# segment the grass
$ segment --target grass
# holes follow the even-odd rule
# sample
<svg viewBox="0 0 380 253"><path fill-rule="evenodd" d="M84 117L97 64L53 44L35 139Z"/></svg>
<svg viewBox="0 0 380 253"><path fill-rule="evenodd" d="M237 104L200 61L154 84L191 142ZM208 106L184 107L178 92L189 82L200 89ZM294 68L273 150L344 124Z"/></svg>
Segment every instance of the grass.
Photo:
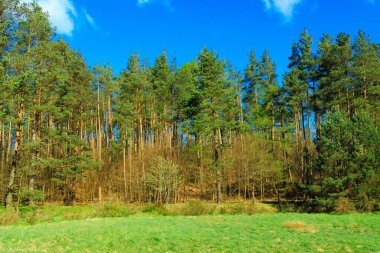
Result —
<svg viewBox="0 0 380 253"><path fill-rule="evenodd" d="M13 213L8 220L17 222L11 226L0 226L0 252L380 252L380 213L373 213L361 214L357 213L340 215L320 214L273 213L273 208L263 205L256 206L255 210L262 214L248 215L241 212L252 212L252 206L244 204L226 204L222 205L195 203L167 206L114 206L110 205L94 206L60 207L29 208L21 209L19 219L15 218ZM28 225L27 219L34 219L34 225ZM4 211L0 209L0 217L5 215Z"/></svg>
<svg viewBox="0 0 380 253"><path fill-rule="evenodd" d="M4 227L0 228L0 252L380 252L380 227L378 214L352 214L348 215L308 214L262 214L260 215L223 215L201 216L155 216L135 215L127 217L113 218L92 218L76 221L67 221L29 226ZM308 227L316 228L309 232Z"/></svg>
<svg viewBox="0 0 380 253"><path fill-rule="evenodd" d="M54 206L32 207L20 207L18 214L14 211L9 212L2 209L0 209L0 226L9 225L33 225L41 223L48 223L69 220L79 220L89 218L112 217L125 217L134 214L138 211L137 206L128 206L104 204L105 205L81 206Z"/></svg>
<svg viewBox="0 0 380 253"><path fill-rule="evenodd" d="M2 208L0 208L0 226L9 225L33 225L41 223L45 223L68 220L78 220L90 218L119 217L126 217L130 215L145 213L143 214L170 216L195 216L204 215L227 214L235 215L240 214L245 214L272 213L277 212L277 209L269 205L265 204L249 202L233 203L223 203L219 204L196 201L172 205L118 205L106 204L98 205L76 206L64 207L66 206L47 206L33 207L23 206L19 208L19 212L7 212Z"/></svg>

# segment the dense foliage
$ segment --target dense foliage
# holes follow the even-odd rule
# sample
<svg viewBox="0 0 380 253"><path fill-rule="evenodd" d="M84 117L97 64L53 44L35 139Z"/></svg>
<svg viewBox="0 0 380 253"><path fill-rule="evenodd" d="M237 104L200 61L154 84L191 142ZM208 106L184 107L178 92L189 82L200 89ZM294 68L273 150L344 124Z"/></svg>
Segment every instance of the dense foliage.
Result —
<svg viewBox="0 0 380 253"><path fill-rule="evenodd" d="M115 76L110 65L88 67L79 52L73 51L65 41L55 36L47 16L37 4L21 4L13 0L5 0L0 3L0 194L9 208L20 203L33 204L37 201L62 201L69 206L76 201L175 202L191 199L203 199L219 201L229 199L255 199L300 200L326 210L332 210L340 203L351 203L363 210L372 210L379 207L380 193L380 131L380 48L361 30L353 40L348 34L340 33L334 38L327 33L317 42L317 51L313 51L312 36L305 30L291 48L288 71L279 79L268 49L260 58L251 50L244 73L237 72L213 51L204 48L195 60L181 66L169 62L165 51L157 58L152 66L136 53L131 55L125 69Z"/></svg>

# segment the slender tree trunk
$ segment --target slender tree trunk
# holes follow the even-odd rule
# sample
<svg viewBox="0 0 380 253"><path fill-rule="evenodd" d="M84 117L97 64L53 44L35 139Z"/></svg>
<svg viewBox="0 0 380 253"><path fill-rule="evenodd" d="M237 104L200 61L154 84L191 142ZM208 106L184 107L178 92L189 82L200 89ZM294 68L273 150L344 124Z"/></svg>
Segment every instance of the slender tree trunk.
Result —
<svg viewBox="0 0 380 253"><path fill-rule="evenodd" d="M260 176L260 198L262 202L264 198L264 184L263 179L264 181L263 177L263 173L261 171Z"/></svg>
<svg viewBox="0 0 380 253"><path fill-rule="evenodd" d="M275 122L274 112L274 108L272 106L272 115L271 120L272 118L271 134L271 143L272 141L271 146L272 152L274 152L275 148Z"/></svg>
<svg viewBox="0 0 380 253"><path fill-rule="evenodd" d="M13 130L12 127L12 119L9 120L8 133L7 150L6 160L7 164L10 160L12 149L12 135L13 137L12 130Z"/></svg>
<svg viewBox="0 0 380 253"><path fill-rule="evenodd" d="M138 114L139 130L139 151L141 156L144 150L144 146L143 129L143 123L142 110L141 105L139 102L138 109Z"/></svg>
<svg viewBox="0 0 380 253"><path fill-rule="evenodd" d="M123 174L124 190L124 201L128 200L127 199L127 184L126 167L126 148L124 145L123 150ZM125 143L124 144L125 146Z"/></svg>
<svg viewBox="0 0 380 253"><path fill-rule="evenodd" d="M219 203L221 202L221 169L219 164L219 140L218 142L219 129L215 129L214 132L214 164L216 168L216 202Z"/></svg>
<svg viewBox="0 0 380 253"><path fill-rule="evenodd" d="M5 126L5 122L3 122L2 125L1 134L2 132L1 137L2 148L1 161L1 165L3 170L5 170L6 160L6 139L5 135L6 137Z"/></svg>
<svg viewBox="0 0 380 253"><path fill-rule="evenodd" d="M255 185L254 179L255 181L254 177L253 179L252 182L253 180L252 187L252 199L255 203L256 199L255 190L256 190Z"/></svg>
<svg viewBox="0 0 380 253"><path fill-rule="evenodd" d="M364 99L367 99L367 78L365 74L363 77L363 95ZM365 67L365 62L362 63L362 68L365 69L366 65Z"/></svg>
<svg viewBox="0 0 380 253"><path fill-rule="evenodd" d="M19 108L18 115L16 131L16 134L14 148L14 152L11 164L11 169L6 195L6 208L12 208L13 204L14 204L13 199L15 193L15 185L14 187L18 166L18 164L20 159L19 150L22 144L23 134L22 126L23 124L24 104L22 103L21 103Z"/></svg>
<svg viewBox="0 0 380 253"><path fill-rule="evenodd" d="M307 135L307 139L308 145L311 145L312 141L311 129L310 124L311 126L310 121L310 112L308 108L306 111L306 121L307 127L306 125L307 129L306 127Z"/></svg>
<svg viewBox="0 0 380 253"><path fill-rule="evenodd" d="M108 100L108 118L109 132L109 136L111 137L109 137L111 141L114 141L114 132L113 119L112 102L111 104L112 95L109 95Z"/></svg>
<svg viewBox="0 0 380 253"><path fill-rule="evenodd" d="M39 150L37 137L38 125L38 114L35 110L34 112L34 118L32 132L33 143L34 149L33 156L33 160L37 160L39 156ZM32 193L34 190L35 180L35 176L37 172L37 168L36 166L32 166L32 172L30 173L29 180L29 189ZM32 196L29 201L30 206L34 206L34 201Z"/></svg>
<svg viewBox="0 0 380 253"><path fill-rule="evenodd" d="M198 164L199 178L198 186L202 194L203 188L203 176L202 159L202 145L203 145L202 141L202 137L199 137L199 141L198 143L199 147L197 151Z"/></svg>
<svg viewBox="0 0 380 253"><path fill-rule="evenodd" d="M102 132L101 125L100 108L100 83L98 84L97 99L97 147L98 153L97 157L100 162L102 161Z"/></svg>
<svg viewBox="0 0 380 253"><path fill-rule="evenodd" d="M128 141L129 145L129 153L128 151L129 159L129 184L130 198L131 203L133 200L132 177L132 159L133 145L133 141L131 136Z"/></svg>

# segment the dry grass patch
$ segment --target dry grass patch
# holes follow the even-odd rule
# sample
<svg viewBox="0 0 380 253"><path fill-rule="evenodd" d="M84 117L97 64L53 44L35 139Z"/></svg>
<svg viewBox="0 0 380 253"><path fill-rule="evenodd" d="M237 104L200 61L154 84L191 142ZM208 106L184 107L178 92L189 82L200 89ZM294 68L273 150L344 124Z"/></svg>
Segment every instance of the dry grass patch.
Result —
<svg viewBox="0 0 380 253"><path fill-rule="evenodd" d="M355 229L359 228L359 225L356 223L352 223L348 226L350 227L348 228Z"/></svg>
<svg viewBox="0 0 380 253"><path fill-rule="evenodd" d="M53 220L53 216L50 214L37 209L38 210L34 210L25 214L22 218L24 220L28 223L32 225L34 225L38 223L47 222L52 222Z"/></svg>
<svg viewBox="0 0 380 253"><path fill-rule="evenodd" d="M314 233L318 232L318 231L315 226L307 226L304 222L298 221L286 221L288 222L284 222L283 224L287 229L294 230L298 232L305 232Z"/></svg>
<svg viewBox="0 0 380 253"><path fill-rule="evenodd" d="M18 213L15 211L7 211L5 212L0 214L0 226L4 226L11 225L19 221L20 217Z"/></svg>
<svg viewBox="0 0 380 253"><path fill-rule="evenodd" d="M209 215L213 214L216 208L216 206L212 204L199 201L191 201L183 204L171 205L165 206L166 213L161 212L161 214L166 215L175 215L192 216Z"/></svg>
<svg viewBox="0 0 380 253"><path fill-rule="evenodd" d="M216 213L221 214L235 215L240 214L246 214L250 215L257 214L261 214L276 213L278 210L274 207L267 204L260 203L258 202L248 201L246 202L237 203L229 204L223 203L216 206Z"/></svg>

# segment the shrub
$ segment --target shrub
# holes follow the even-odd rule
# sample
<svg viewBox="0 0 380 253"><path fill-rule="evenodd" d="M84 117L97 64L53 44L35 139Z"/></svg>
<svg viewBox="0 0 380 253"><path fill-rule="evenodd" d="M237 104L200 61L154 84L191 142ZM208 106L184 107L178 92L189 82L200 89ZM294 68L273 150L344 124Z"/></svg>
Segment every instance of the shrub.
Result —
<svg viewBox="0 0 380 253"><path fill-rule="evenodd" d="M305 207L303 211L312 212L317 212L321 213L326 212L331 212L335 210L335 208L336 204L332 198L328 199L317 198L314 200L308 200L306 203L307 207L309 207L307 210Z"/></svg>
<svg viewBox="0 0 380 253"><path fill-rule="evenodd" d="M366 212L373 212L378 211L380 210L379 205L380 204L378 201L374 200L370 200L367 198L363 197L356 203L358 210Z"/></svg>
<svg viewBox="0 0 380 253"><path fill-rule="evenodd" d="M148 189L153 192L158 196L160 196L158 200L160 202L164 202L168 204L176 198L181 179L179 172L179 166L172 161L166 159L160 156L156 163L152 164L150 169L146 175L146 181Z"/></svg>
<svg viewBox="0 0 380 253"><path fill-rule="evenodd" d="M60 211L57 215L62 217L65 220L76 220L85 218L90 217L95 213L95 217L96 215L96 214L99 209L99 207L97 207L92 210L82 208L66 207Z"/></svg>
<svg viewBox="0 0 380 253"><path fill-rule="evenodd" d="M336 201L334 210L338 213L346 213L355 212L356 210L355 205L352 201L347 198L341 197Z"/></svg>
<svg viewBox="0 0 380 253"><path fill-rule="evenodd" d="M248 204L246 209L246 213L249 214L266 213L275 213L278 211L277 208L276 208L272 206L271 205L254 202L249 202L246 204Z"/></svg>
<svg viewBox="0 0 380 253"><path fill-rule="evenodd" d="M153 205L145 205L142 210L142 212L147 213L153 213L163 215L168 215L168 211L165 206L164 206L161 204L157 204Z"/></svg>
<svg viewBox="0 0 380 253"><path fill-rule="evenodd" d="M32 225L34 225L38 223L46 222L50 222L53 221L53 216L48 214L48 213L41 212L41 211L37 209L26 213L24 218L23 216L23 218L26 222Z"/></svg>
<svg viewBox="0 0 380 253"><path fill-rule="evenodd" d="M31 201L31 200L39 202L39 201L43 201L44 198L43 191L39 190L33 190L25 189L25 188L20 191L19 195L21 203L25 204L29 204Z"/></svg>
<svg viewBox="0 0 380 253"><path fill-rule="evenodd" d="M188 202L187 205L184 206L184 210L183 214L189 216L190 216L209 215L213 213L216 207L213 205L208 204L200 201L190 201L192 202Z"/></svg>
<svg viewBox="0 0 380 253"><path fill-rule="evenodd" d="M99 217L123 217L128 216L137 212L136 211L134 208L127 206L123 206L107 204L103 204L105 205L98 206L95 210L94 216Z"/></svg>
<svg viewBox="0 0 380 253"><path fill-rule="evenodd" d="M223 206L219 207L219 213L222 214L235 215L245 213L246 209L245 206L237 204L236 205L228 206Z"/></svg>
<svg viewBox="0 0 380 253"><path fill-rule="evenodd" d="M211 204L200 202L202 201L191 201L184 204L171 207L172 208L167 208L168 213L166 214L169 215L177 215L192 216L209 215L215 212L216 206Z"/></svg>

